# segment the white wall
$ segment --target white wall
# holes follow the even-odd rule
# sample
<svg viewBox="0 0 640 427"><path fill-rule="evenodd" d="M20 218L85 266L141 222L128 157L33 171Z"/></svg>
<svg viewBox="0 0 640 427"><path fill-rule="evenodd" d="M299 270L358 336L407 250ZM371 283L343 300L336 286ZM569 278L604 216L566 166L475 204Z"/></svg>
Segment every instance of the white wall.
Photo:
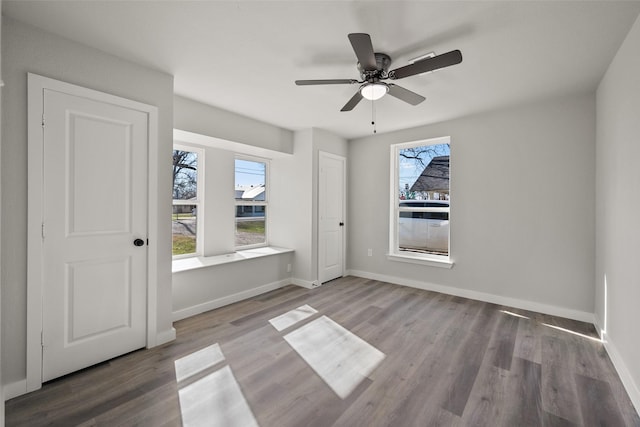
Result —
<svg viewBox="0 0 640 427"><path fill-rule="evenodd" d="M26 292L27 260L26 249L27 227L26 217L27 205L27 71L157 106L159 110L159 154L157 159L150 159L158 169L158 205L149 208L157 211L159 218L168 218L159 222L157 233L158 241L150 243L158 245L157 328L159 340L166 339L172 335L171 306L171 236L169 219L171 212L171 192L166 190L171 186L171 162L173 99L173 77L129 62L3 17L2 35L3 75L6 84L3 95L2 162L2 278L2 322L4 342L2 360L3 382L10 385L13 395L26 375Z"/></svg>
<svg viewBox="0 0 640 427"><path fill-rule="evenodd" d="M640 19L638 19L616 55L597 90L597 103L596 230L596 295L595 312L599 326L606 334L607 348L636 408L640 411L640 335L637 330L640 323L640 263L638 258L640 253L640 152L640 53Z"/></svg>
<svg viewBox="0 0 640 427"><path fill-rule="evenodd" d="M272 223L271 241L273 245L296 249L293 257L292 276L297 280L297 284L310 287L314 279L312 272L312 231L313 187L311 162L313 149L312 130L294 132L293 156L286 156L272 160L271 177L272 187L270 209L276 221Z"/></svg>
<svg viewBox="0 0 640 427"><path fill-rule="evenodd" d="M289 165L298 166L293 160L294 136L293 132L185 98L176 96L174 106L174 127L179 130L177 142L187 142L203 146L206 166L204 186L206 219L203 224L205 241L204 256L217 256L234 252L234 218L235 206L233 202L234 176L233 170L235 153L254 155L270 159L269 204L267 210L267 229L270 245L296 249L295 242L288 240L288 230L284 225L296 220L296 211L287 208L292 205L288 196L294 171L289 171ZM173 318L179 319L221 306L289 284L292 274L286 266L295 264L292 252L264 257L210 266L198 269L177 272L173 274ZM220 203L228 199L229 204Z"/></svg>
<svg viewBox="0 0 640 427"><path fill-rule="evenodd" d="M210 136L234 142L246 144L255 147L262 148L284 153L293 153L293 132L288 130L234 113L179 96L174 96L174 125L176 129L186 130L197 134Z"/></svg>
<svg viewBox="0 0 640 427"><path fill-rule="evenodd" d="M296 132L294 136L294 153L292 157L286 157L275 161L272 168L272 178L281 183L282 192L273 194L273 208L286 209L289 215L283 216L288 221L275 224L276 230L274 244L287 247L295 248L293 275L294 283L307 287L317 286L318 276L318 220L317 216L318 206L319 151L323 151L346 157L348 152L346 140L325 130L314 128Z"/></svg>
<svg viewBox="0 0 640 427"><path fill-rule="evenodd" d="M291 278L297 284L310 288L317 279L317 196L318 154L321 150L344 156L348 155L346 140L321 129L310 129L293 132L229 112L176 95L174 106L174 125L176 129L217 139L216 143L228 150L238 150L247 154L256 154L252 151L258 150L257 155L271 158L269 217L269 240L271 245L294 249ZM175 280L187 280L189 273L179 273ZM207 188L217 185L207 177ZM242 266L236 266L237 274L243 276ZM174 301L181 300L181 296L174 293Z"/></svg>
<svg viewBox="0 0 640 427"><path fill-rule="evenodd" d="M349 238L348 267L355 274L492 301L585 320L592 320L594 293L594 230L595 100L592 94L566 97L458 119L437 124L354 140L349 142ZM389 160L391 144L411 141L451 135L451 257L455 263L451 270L387 260L389 215ZM368 248L373 249L373 257L366 256Z"/></svg>
<svg viewBox="0 0 640 427"><path fill-rule="evenodd" d="M189 137L192 142L210 143L225 148L217 151L207 148L204 156L226 157L234 151L266 157L271 160L268 217L269 244L291 249L295 252L257 259L213 266L195 270L176 272L173 277L173 309L175 319L206 310L291 283L309 287L317 280L317 196L318 152L325 151L345 156L347 152L346 140L323 130L315 129L293 132L260 122L182 97L176 96L174 107L174 126ZM207 174L205 188L207 195L216 190L231 174L221 174L217 170L213 175ZM215 247L213 251L207 251L206 255L216 255L233 251L233 247L223 248ZM291 264L291 272L287 271L287 264Z"/></svg>
<svg viewBox="0 0 640 427"><path fill-rule="evenodd" d="M175 321L229 304L291 284L290 275L287 271L287 265L292 263L292 253L285 253L196 269L173 273L173 314Z"/></svg>

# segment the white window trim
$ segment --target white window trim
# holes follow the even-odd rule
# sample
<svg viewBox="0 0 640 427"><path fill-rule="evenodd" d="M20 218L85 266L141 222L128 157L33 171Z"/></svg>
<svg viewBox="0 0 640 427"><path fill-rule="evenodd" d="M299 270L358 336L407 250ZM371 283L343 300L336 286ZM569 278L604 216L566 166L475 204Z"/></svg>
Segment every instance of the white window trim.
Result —
<svg viewBox="0 0 640 427"><path fill-rule="evenodd" d="M234 210L234 221L235 219L235 213L237 209L237 206L265 206L265 241L262 243L247 245L235 245L235 251L242 251L256 248L267 247L269 246L269 231L270 227L268 202L269 203L270 184L269 180L270 174L270 159L262 157L240 154L236 154L234 159L263 163L265 164L265 184L264 201L240 201L234 198L236 210ZM235 188L235 182L234 184L234 190Z"/></svg>
<svg viewBox="0 0 640 427"><path fill-rule="evenodd" d="M202 219L205 215L203 199L203 195L206 194L204 189L205 161L205 156L204 149L194 146L174 142L173 146L173 150L181 150L197 153L197 175L196 200L180 200L172 199L172 205L197 205L196 224L196 252L187 254L176 255L172 255L172 260L202 256L204 252L204 244L203 223Z"/></svg>
<svg viewBox="0 0 640 427"><path fill-rule="evenodd" d="M447 136L390 145L390 206L389 229L389 250L387 254L387 259L395 261L452 269L454 262L451 257L451 240L449 234L449 253L447 256L441 255L414 253L398 250L398 217L400 211L411 211L415 210L424 211L438 211L442 208L400 208L398 203L399 197L399 163L398 159L400 150L413 147L427 145L450 144L451 137Z"/></svg>
<svg viewBox="0 0 640 427"><path fill-rule="evenodd" d="M422 254L417 254L407 255L396 253L387 253L387 259L394 261L409 263L414 264L428 265L429 266L450 269L453 267L454 263L453 261L444 259L448 257L434 255ZM443 259L436 259L436 257L443 258Z"/></svg>
<svg viewBox="0 0 640 427"><path fill-rule="evenodd" d="M244 261L246 260L287 253L293 253L294 249L271 246L262 247L238 251L233 253L203 257L193 257L176 260L172 265L172 272L176 273L215 266Z"/></svg>

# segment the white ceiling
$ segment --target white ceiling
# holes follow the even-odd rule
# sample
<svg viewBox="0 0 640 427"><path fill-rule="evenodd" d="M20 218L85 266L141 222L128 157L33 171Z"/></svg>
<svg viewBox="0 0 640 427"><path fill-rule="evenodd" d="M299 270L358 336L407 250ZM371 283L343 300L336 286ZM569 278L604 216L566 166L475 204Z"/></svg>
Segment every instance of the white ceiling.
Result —
<svg viewBox="0 0 640 427"><path fill-rule="evenodd" d="M422 125L564 93L593 91L640 11L640 1L355 1L81 1L2 1L3 14L45 30L175 76L174 93L292 130L319 127L349 138L371 134L372 103L363 101L351 113L339 110L357 90L356 85L295 87L295 79L359 78L355 56L347 38L348 32L369 32L375 50L389 54L393 60L392 69L407 64L409 59L433 51L439 54L459 48L464 58L461 64L434 73L399 80L395 82L428 98L417 107L387 96L375 103L378 133Z"/></svg>

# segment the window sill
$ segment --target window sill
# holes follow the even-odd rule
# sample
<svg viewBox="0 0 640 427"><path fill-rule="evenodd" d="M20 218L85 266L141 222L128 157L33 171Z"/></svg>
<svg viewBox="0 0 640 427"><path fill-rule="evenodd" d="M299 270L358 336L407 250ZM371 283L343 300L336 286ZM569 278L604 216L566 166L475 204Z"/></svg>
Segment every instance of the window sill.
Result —
<svg viewBox="0 0 640 427"><path fill-rule="evenodd" d="M214 256L202 257L192 257L173 260L172 265L172 273L186 271L213 266L220 265L268 256L295 252L292 249L270 246L237 251L233 253Z"/></svg>
<svg viewBox="0 0 640 427"><path fill-rule="evenodd" d="M394 261L417 264L425 265L442 268L451 269L455 263L443 257L435 257L416 255L387 254L387 259Z"/></svg>

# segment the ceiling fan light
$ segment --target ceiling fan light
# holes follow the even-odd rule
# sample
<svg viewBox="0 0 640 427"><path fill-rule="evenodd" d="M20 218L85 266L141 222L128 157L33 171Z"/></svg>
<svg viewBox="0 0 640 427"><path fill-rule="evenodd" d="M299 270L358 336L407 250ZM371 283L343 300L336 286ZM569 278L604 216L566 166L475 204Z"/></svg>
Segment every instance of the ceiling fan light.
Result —
<svg viewBox="0 0 640 427"><path fill-rule="evenodd" d="M360 88L360 92L362 96L366 99L371 100L377 100L384 96L388 91L388 85L381 83L367 83Z"/></svg>

